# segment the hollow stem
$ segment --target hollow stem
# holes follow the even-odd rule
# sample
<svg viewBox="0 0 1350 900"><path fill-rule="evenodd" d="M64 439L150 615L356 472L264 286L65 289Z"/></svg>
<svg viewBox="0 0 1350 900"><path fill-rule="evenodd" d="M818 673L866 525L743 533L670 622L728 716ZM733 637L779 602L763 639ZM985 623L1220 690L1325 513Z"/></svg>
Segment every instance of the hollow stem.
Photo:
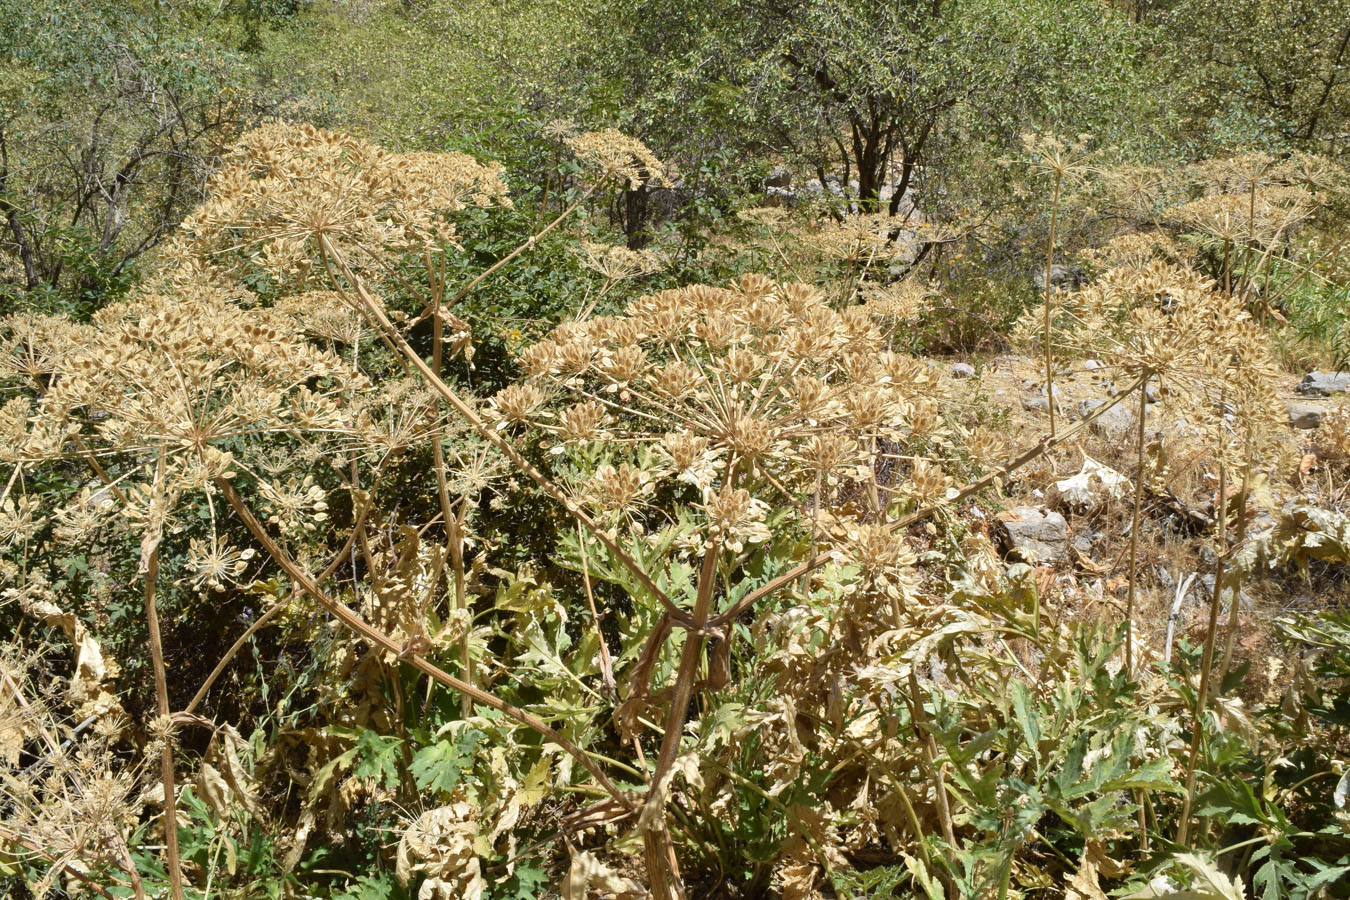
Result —
<svg viewBox="0 0 1350 900"><path fill-rule="evenodd" d="M1134 489L1134 500L1129 550L1128 592L1126 614L1126 678L1133 678L1134 669L1133 634L1133 619L1135 614L1137 591L1139 530L1141 523L1142 500L1144 489L1145 461L1144 457L1145 421L1147 406L1147 386L1150 376L1146 373L1139 387L1139 401L1136 440L1137 471Z"/></svg>
<svg viewBox="0 0 1350 900"><path fill-rule="evenodd" d="M1220 464L1218 515L1219 544L1214 587L1211 593L1210 603L1194 717L1194 728L1187 762L1186 787L1178 829L1177 844L1188 846L1190 819L1197 779L1197 762L1203 735L1205 709L1207 705L1225 567L1227 556L1227 504L1228 466L1221 455Z"/></svg>
<svg viewBox="0 0 1350 900"><path fill-rule="evenodd" d="M150 649L155 683L158 715L166 727L160 757L161 775L164 797L164 819L166 867L169 875L171 896L176 900L183 900L183 881L178 839L174 765L171 732L166 730L170 714L166 670L160 626L156 603L156 586L159 570L161 533L158 525L151 525L142 538L142 559L141 572L144 584L144 598ZM164 473L164 453L161 448L157 462L155 484L157 492L162 488Z"/></svg>
<svg viewBox="0 0 1350 900"><path fill-rule="evenodd" d="M1044 360L1047 406L1049 414L1049 433L1052 440L1056 434L1055 398L1053 388L1053 358L1051 337L1052 323L1052 275L1058 210L1060 202L1062 183L1062 172L1056 170L1055 175L1049 233L1046 257L1043 320L1043 334Z"/></svg>

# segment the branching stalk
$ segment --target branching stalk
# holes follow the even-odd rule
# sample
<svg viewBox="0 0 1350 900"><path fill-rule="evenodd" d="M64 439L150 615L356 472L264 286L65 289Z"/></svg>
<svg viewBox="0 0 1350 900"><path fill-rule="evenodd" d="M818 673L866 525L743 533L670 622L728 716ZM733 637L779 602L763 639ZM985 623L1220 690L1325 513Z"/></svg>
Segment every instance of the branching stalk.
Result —
<svg viewBox="0 0 1350 900"><path fill-rule="evenodd" d="M1228 554L1227 545L1227 503L1228 469L1226 460L1221 454L1220 464L1218 514L1219 552L1214 585L1211 596L1194 717L1194 727L1187 764L1186 787L1178 829L1177 844L1188 846L1190 819L1197 779L1198 757L1203 736L1204 722L1213 661L1225 566Z"/></svg>
<svg viewBox="0 0 1350 900"><path fill-rule="evenodd" d="M1146 431L1147 393L1149 374L1145 373L1139 388L1139 402L1136 441L1137 470L1134 488L1134 499L1129 550L1125 645L1126 655L1125 667L1127 679L1134 677L1133 621L1136 608L1138 569L1137 564L1145 470L1144 445Z"/></svg>
<svg viewBox="0 0 1350 900"><path fill-rule="evenodd" d="M178 841L172 731L168 727L170 713L165 662L156 602L156 586L159 570L159 551L161 540L161 523L156 522L148 527L141 544L141 573L143 577L145 609L156 691L157 709L161 722L165 724L165 732L161 737L164 743L160 753L161 775L164 797L164 824L166 851L166 866L169 875L171 896L176 900L183 900L183 880ZM156 495L163 489L165 454L161 448L156 467L155 485Z"/></svg>
<svg viewBox="0 0 1350 900"><path fill-rule="evenodd" d="M1051 215L1046 257L1045 282L1045 295L1043 315L1043 332L1044 360L1047 406L1049 414L1049 434L1052 440L1056 434L1055 397L1053 387L1053 357L1051 337L1052 327L1052 271L1056 233L1057 218L1061 194L1063 172L1057 168L1055 172Z"/></svg>

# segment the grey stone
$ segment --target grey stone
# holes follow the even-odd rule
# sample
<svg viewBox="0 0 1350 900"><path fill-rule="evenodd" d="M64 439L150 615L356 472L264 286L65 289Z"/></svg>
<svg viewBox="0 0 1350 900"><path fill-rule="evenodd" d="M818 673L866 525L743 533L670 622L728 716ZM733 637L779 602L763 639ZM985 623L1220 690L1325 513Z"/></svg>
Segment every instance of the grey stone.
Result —
<svg viewBox="0 0 1350 900"><path fill-rule="evenodd" d="M1049 402L1042 385L1031 395L1023 398L1022 402L1023 408L1032 411L1049 411ZM1058 387L1053 387L1053 392L1057 410L1062 409L1064 402L1064 395Z"/></svg>
<svg viewBox="0 0 1350 900"><path fill-rule="evenodd" d="M1333 393L1350 391L1350 372L1328 372L1314 371L1306 375L1301 383L1294 389L1303 394L1313 396L1328 396Z"/></svg>
<svg viewBox="0 0 1350 900"><path fill-rule="evenodd" d="M791 171L785 166L773 166L764 180L764 186L767 188L787 188L791 186L792 176Z"/></svg>
<svg viewBox="0 0 1350 900"><path fill-rule="evenodd" d="M1086 273L1078 267L1056 263L1050 267L1050 280L1052 288L1058 288L1062 290L1076 290L1082 287L1086 280ZM1045 289L1045 266L1039 266L1032 270L1033 285L1043 293Z"/></svg>
<svg viewBox="0 0 1350 900"><path fill-rule="evenodd" d="M1068 542L1067 523L1062 514L1040 507L1016 507L1000 514L1001 529L1007 554L1030 564L1041 564L1061 562L1067 559Z"/></svg>
<svg viewBox="0 0 1350 900"><path fill-rule="evenodd" d="M1071 546L1082 556L1088 556L1094 545L1102 536L1100 532L1094 531L1087 531L1089 532L1075 534L1071 541Z"/></svg>
<svg viewBox="0 0 1350 900"><path fill-rule="evenodd" d="M1093 359L1088 359L1083 364L1084 368L1089 371L1098 371L1107 367L1100 361Z"/></svg>
<svg viewBox="0 0 1350 900"><path fill-rule="evenodd" d="M951 373L954 378L968 378L973 377L976 373L975 368L968 363L958 362L952 366Z"/></svg>
<svg viewBox="0 0 1350 900"><path fill-rule="evenodd" d="M1161 399L1161 391L1156 383L1149 381L1145 387L1145 393L1148 403L1158 403Z"/></svg>
<svg viewBox="0 0 1350 900"><path fill-rule="evenodd" d="M1129 435L1134 432L1137 426L1135 413L1130 409L1126 402L1122 400L1091 423L1091 429L1101 436L1115 438ZM1085 419L1108 401L1102 399L1086 399L1079 404L1080 415Z"/></svg>
<svg viewBox="0 0 1350 900"><path fill-rule="evenodd" d="M769 207L792 207L796 205L797 195L794 191L783 187L771 186L766 189L765 198L765 205Z"/></svg>
<svg viewBox="0 0 1350 900"><path fill-rule="evenodd" d="M1285 400L1285 405L1288 412L1289 423L1292 428L1304 430L1311 430L1319 428L1325 411L1323 406L1315 403Z"/></svg>

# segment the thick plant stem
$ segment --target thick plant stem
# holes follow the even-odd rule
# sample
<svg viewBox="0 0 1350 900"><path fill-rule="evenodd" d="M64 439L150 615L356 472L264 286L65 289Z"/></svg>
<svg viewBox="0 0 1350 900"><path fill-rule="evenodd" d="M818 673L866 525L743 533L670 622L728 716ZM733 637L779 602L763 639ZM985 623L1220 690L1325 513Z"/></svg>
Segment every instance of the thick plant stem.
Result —
<svg viewBox="0 0 1350 900"><path fill-rule="evenodd" d="M954 832L944 777L937 765L937 744L928 726L927 718L916 674L911 665L908 677L913 724L921 740L922 756L930 770L943 835L948 847L947 853L949 860L956 847Z"/></svg>
<svg viewBox="0 0 1350 900"><path fill-rule="evenodd" d="M463 549L463 523L453 510L449 492L442 429L445 420L439 400L436 405L432 438L433 462L437 485L437 493L446 532L446 548L451 559L454 581L454 604L457 611L465 608ZM426 256L427 271L432 293L432 370L439 379L443 370L443 357L444 323L441 313L443 281L432 274L435 268L430 252ZM461 644L461 662L463 679L472 685L474 679L469 641L470 627L466 627ZM466 719L472 715L472 702L468 695L461 694L461 716Z"/></svg>
<svg viewBox="0 0 1350 900"><path fill-rule="evenodd" d="M1056 234L1057 217L1062 185L1062 173L1056 170L1046 259L1045 280L1045 294L1043 316L1043 333L1044 359L1047 405L1049 416L1049 435L1053 439L1056 434L1055 398L1053 387L1053 356L1051 339L1052 323L1052 272Z"/></svg>
<svg viewBox="0 0 1350 900"><path fill-rule="evenodd" d="M692 625L686 632L684 645L664 734L646 803L649 807L666 803L661 788L676 759L702 655L716 577L716 563L721 550L721 539L714 535L706 549L699 580ZM647 863L655 900L683 900L683 888L670 866L669 838L664 825L664 814L660 814L659 834L651 833L646 841ZM643 810L649 815L654 814L649 810Z"/></svg>
<svg viewBox="0 0 1350 900"><path fill-rule="evenodd" d="M1188 847L1190 818L1196 785L1198 756L1202 739L1204 715L1207 704L1217 631L1217 622L1220 609L1225 565L1227 558L1227 464L1221 457L1220 468L1218 513L1219 551L1214 587L1212 591L1194 717L1194 727L1187 765L1186 789L1178 828L1177 843Z"/></svg>
<svg viewBox="0 0 1350 900"><path fill-rule="evenodd" d="M1137 590L1139 529L1141 524L1142 499L1144 488L1145 461L1144 456L1145 424L1147 408L1147 384L1150 377L1146 374L1139 386L1139 403L1136 439L1137 471L1134 489L1134 500L1129 550L1128 591L1126 613L1126 661L1125 666L1127 678L1134 678L1133 621L1136 605Z"/></svg>
<svg viewBox="0 0 1350 900"><path fill-rule="evenodd" d="M454 584L454 601L456 609L468 611L464 554L464 504L461 500L460 510L456 517L448 523L449 547ZM472 685L475 680L474 669L470 643L470 635L472 631L472 618L470 614L465 627L465 632L460 642L460 661L465 680ZM461 697L461 714L467 719L472 713L472 702L466 694Z"/></svg>
<svg viewBox="0 0 1350 900"><path fill-rule="evenodd" d="M1234 584L1231 594L1229 617L1224 639L1222 658L1219 667L1219 679L1221 684L1229 672L1236 643L1236 635L1239 622L1239 608L1241 596L1240 584ZM1235 538L1235 546L1241 546L1246 539L1248 524L1246 510L1251 488L1251 436L1249 432L1248 437L1248 452L1243 471L1242 485L1239 496L1237 531Z"/></svg>
<svg viewBox="0 0 1350 900"><path fill-rule="evenodd" d="M586 537L583 528L577 523L578 544L581 558L583 579L587 601L598 644L602 678L608 692L613 696L617 696L617 686L613 673L612 660L602 631L600 619L595 602L589 570L588 552L585 545Z"/></svg>
<svg viewBox="0 0 1350 900"><path fill-rule="evenodd" d="M1232 246L1231 241L1226 239L1224 245L1223 268L1223 274L1224 290L1225 294L1231 295L1232 291L1231 274L1231 254Z"/></svg>
<svg viewBox="0 0 1350 900"><path fill-rule="evenodd" d="M164 795L164 824L166 851L166 866L170 880L170 890L173 900L183 900L183 881L177 829L175 778L171 731L167 730L170 715L166 668L163 655L161 634L156 604L156 585L159 569L159 549L161 536L158 525L153 525L146 533L142 540L141 572L144 583L144 598L156 693L158 714L167 731L163 736L164 744L160 754L161 776ZM157 465L156 490L162 485L165 454L161 451Z"/></svg>

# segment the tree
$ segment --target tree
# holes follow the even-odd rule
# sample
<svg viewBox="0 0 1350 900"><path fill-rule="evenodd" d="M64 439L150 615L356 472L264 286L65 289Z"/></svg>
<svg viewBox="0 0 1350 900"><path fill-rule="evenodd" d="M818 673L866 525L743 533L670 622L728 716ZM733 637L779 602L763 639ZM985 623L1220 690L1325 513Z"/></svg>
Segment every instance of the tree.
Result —
<svg viewBox="0 0 1350 900"><path fill-rule="evenodd" d="M20 295L44 290L94 303L126 282L134 262L157 246L199 200L214 157L251 115L240 56L208 36L220 24L210 9L181 5L60 1L37 4L0 0L0 253L0 301L15 304Z"/></svg>
<svg viewBox="0 0 1350 900"><path fill-rule="evenodd" d="M1171 68L1190 88L1185 94L1205 134L1216 134L1227 143L1275 143L1338 156L1350 148L1350 0L1229 0L1217 16L1212 3L1184 0L1158 16L1169 40L1160 45L1174 52Z"/></svg>
<svg viewBox="0 0 1350 900"><path fill-rule="evenodd" d="M876 209L885 182L895 181L889 208L895 212L920 167L973 141L993 142L995 152L1010 145L1020 129L1051 123L1086 126L1109 125L1136 79L1141 33L1125 14L1105 13L1100 3L1080 0L1010 4L979 0L806 0L667 2L642 4L601 3L593 26L606 37L584 62L605 110L629 109L626 126L674 159L706 155L708 143L792 153L824 179L827 168L839 172L844 186L856 179L856 198L862 207Z"/></svg>

